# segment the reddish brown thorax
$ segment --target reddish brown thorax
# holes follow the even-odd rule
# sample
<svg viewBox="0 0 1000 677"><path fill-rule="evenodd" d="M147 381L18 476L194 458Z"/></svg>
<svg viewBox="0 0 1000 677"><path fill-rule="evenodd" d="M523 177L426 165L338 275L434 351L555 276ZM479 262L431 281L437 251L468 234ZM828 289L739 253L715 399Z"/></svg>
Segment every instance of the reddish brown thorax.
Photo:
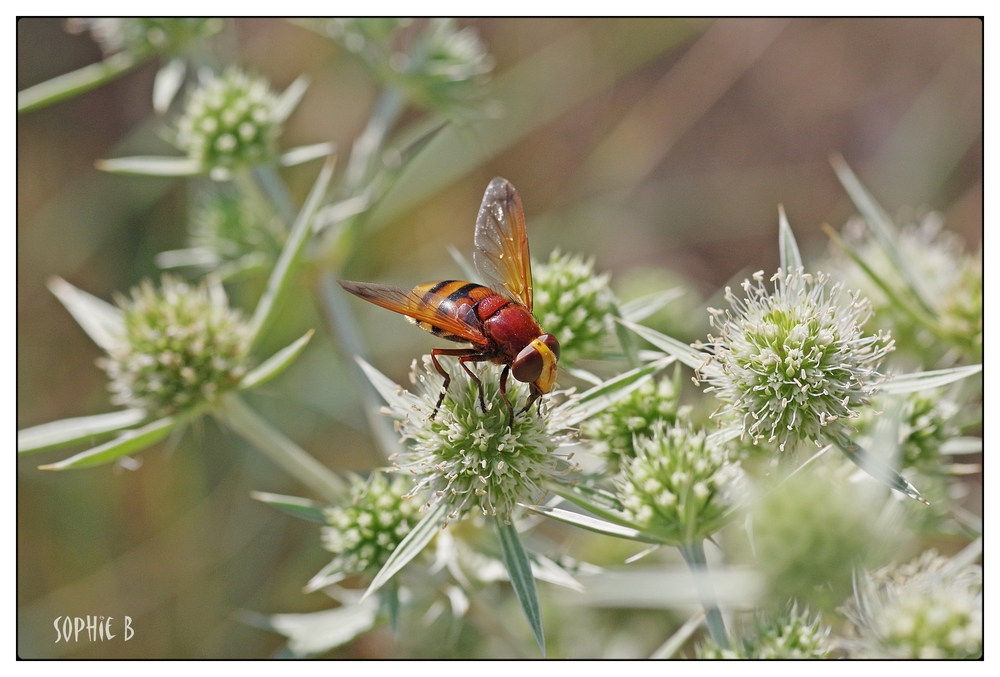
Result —
<svg viewBox="0 0 1000 677"><path fill-rule="evenodd" d="M503 349L505 355L510 358L514 357L533 340L542 334L541 328L527 309L522 306L511 303L506 299L497 295L483 300L477 309L479 315L483 323L484 334L491 339ZM483 307L488 300L493 305L494 299L498 299L503 303L489 315L484 317ZM502 359L497 362L502 363L506 361Z"/></svg>

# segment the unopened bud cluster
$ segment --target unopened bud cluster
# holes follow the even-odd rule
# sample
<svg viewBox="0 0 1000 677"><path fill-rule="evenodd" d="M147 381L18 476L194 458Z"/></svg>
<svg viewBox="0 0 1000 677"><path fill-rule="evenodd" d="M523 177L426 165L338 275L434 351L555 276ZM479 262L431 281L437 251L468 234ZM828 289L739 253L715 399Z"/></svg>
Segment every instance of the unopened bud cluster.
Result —
<svg viewBox="0 0 1000 677"><path fill-rule="evenodd" d="M349 505L326 508L325 513L328 526L322 529L323 546L334 554L335 567L343 574L350 575L381 567L418 520L419 501L406 496L411 487L403 476L389 479L375 471L367 482L359 478L352 479L351 501Z"/></svg>
<svg viewBox="0 0 1000 677"><path fill-rule="evenodd" d="M250 340L250 333L239 312L230 308L221 286L202 285L195 287L169 276L164 276L160 291L147 281L131 291L131 298L120 297L117 302L124 312L124 334L113 348L109 349L109 357L97 362L108 374L114 403L144 409L155 414L168 414L215 397L220 393L236 385L245 372Z"/></svg>
<svg viewBox="0 0 1000 677"><path fill-rule="evenodd" d="M710 640L695 651L698 659L824 659L830 657L832 648L828 640L830 627L822 625L820 615L810 619L808 609L798 610L797 604L793 604L787 612L769 620L755 618L755 634L735 643L732 649L723 649Z"/></svg>
<svg viewBox="0 0 1000 677"><path fill-rule="evenodd" d="M610 274L594 275L594 259L585 260L579 255L562 254L559 250L554 250L547 262L533 265L534 314L545 331L558 337L561 347L561 361L569 363L580 357L600 355L601 351L600 341L612 328L611 315L613 296L608 286Z"/></svg>
<svg viewBox="0 0 1000 677"><path fill-rule="evenodd" d="M278 228L266 223L247 200L234 192L225 191L214 194L200 204L192 214L189 240L191 247L210 252L218 262L234 262L248 256L265 263L276 259L281 250L283 237Z"/></svg>
<svg viewBox="0 0 1000 677"><path fill-rule="evenodd" d="M626 518L636 523L663 542L678 545L697 542L711 535L723 526L744 496L743 474L739 464L730 462L723 448L708 442L704 433L677 426L671 427L660 421L655 426L651 437L635 438L635 457L622 464L623 476L618 482L618 497L623 505Z"/></svg>
<svg viewBox="0 0 1000 677"><path fill-rule="evenodd" d="M679 406L679 393L670 380L664 379L657 382L649 380L626 397L584 424L582 429L586 437L594 441L594 448L606 458L609 470L614 474L626 460L635 456L633 443L636 438L647 438L653 435L654 427L659 421L671 425L685 419L690 408Z"/></svg>
<svg viewBox="0 0 1000 677"><path fill-rule="evenodd" d="M190 96L183 115L178 122L176 140L178 146L205 168L226 168L263 162L271 158L275 151L276 138L280 133L280 125L273 119L277 98L264 79L251 76L236 68L230 68L221 75L211 75Z"/></svg>
<svg viewBox="0 0 1000 677"><path fill-rule="evenodd" d="M814 276L800 270L780 271L771 277L775 291L766 290L762 271L742 283L746 298L738 298L727 286L726 297L733 311L710 309L712 325L720 332L718 337L708 337L716 368L707 372L708 392L714 392L723 405L720 413L735 419L752 441L774 443L780 450L803 439L817 440L828 425L840 426L857 416L883 377L876 369L894 344L886 335L864 335L861 328L871 314L870 304L856 294L845 294L839 283L828 287L828 278L821 273Z"/></svg>

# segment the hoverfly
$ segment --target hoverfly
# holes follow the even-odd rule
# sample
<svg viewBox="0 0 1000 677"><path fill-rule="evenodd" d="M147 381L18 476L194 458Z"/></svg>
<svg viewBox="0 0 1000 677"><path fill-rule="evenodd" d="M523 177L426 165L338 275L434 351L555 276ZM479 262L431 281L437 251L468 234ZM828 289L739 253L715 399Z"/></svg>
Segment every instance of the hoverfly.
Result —
<svg viewBox="0 0 1000 677"><path fill-rule="evenodd" d="M496 177L488 185L476 220L473 263L487 286L456 280L428 282L409 290L386 285L346 281L338 281L345 290L365 300L403 315L421 328L445 339L473 344L469 349L433 349L430 354L434 366L444 379L441 395L430 418L434 418L445 397L451 378L438 361L438 356L457 356L460 365L477 385L480 406L486 411L480 379L470 369L467 363L489 361L504 365L499 382L500 392L509 409L509 424L513 426L514 408L507 396L506 385L509 374L519 381L530 384L531 393L527 405L519 413L526 411L541 395L551 391L556 378L560 347L556 338L542 330L532 314L532 282L528 242L521 200L513 186L505 179Z"/></svg>

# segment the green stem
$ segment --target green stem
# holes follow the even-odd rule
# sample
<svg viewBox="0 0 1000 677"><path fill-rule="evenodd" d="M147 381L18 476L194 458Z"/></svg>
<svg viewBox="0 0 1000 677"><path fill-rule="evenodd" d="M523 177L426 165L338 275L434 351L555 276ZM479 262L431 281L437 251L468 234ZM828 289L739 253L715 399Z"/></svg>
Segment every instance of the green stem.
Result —
<svg viewBox="0 0 1000 677"><path fill-rule="evenodd" d="M357 190L364 182L373 160L382 148L385 136L397 120L405 105L405 98L399 89L390 87L382 92L366 128L353 144L351 155L345 173L345 186L347 194L355 194Z"/></svg>
<svg viewBox="0 0 1000 677"><path fill-rule="evenodd" d="M725 627L709 578L703 542L700 538L688 543L678 546L681 553L692 572L697 590L706 614L706 623L713 641L723 649L729 649L729 643Z"/></svg>
<svg viewBox="0 0 1000 677"><path fill-rule="evenodd" d="M42 107L94 88L123 74L147 59L137 60L127 53L121 52L110 56L104 60L56 77L23 90L17 94L18 114Z"/></svg>
<svg viewBox="0 0 1000 677"><path fill-rule="evenodd" d="M218 419L265 454L290 474L312 489L324 499L332 503L340 503L348 492L348 488L343 480L319 462L291 440L269 425L236 394L231 393L224 396L213 412Z"/></svg>

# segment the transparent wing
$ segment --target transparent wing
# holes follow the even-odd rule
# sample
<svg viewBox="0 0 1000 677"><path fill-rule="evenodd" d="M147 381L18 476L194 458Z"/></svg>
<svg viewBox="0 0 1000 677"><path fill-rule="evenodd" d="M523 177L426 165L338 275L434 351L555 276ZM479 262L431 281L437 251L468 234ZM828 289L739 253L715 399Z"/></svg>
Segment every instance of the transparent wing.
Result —
<svg viewBox="0 0 1000 677"><path fill-rule="evenodd" d="M347 291L365 300L387 309L440 328L475 344L482 346L488 345L488 341L479 328L464 321L459 318L444 314L439 309L446 298L430 292L421 293L392 286L341 280L337 282Z"/></svg>
<svg viewBox="0 0 1000 677"><path fill-rule="evenodd" d="M474 265L489 287L532 310L532 285L529 249L522 205L516 190L507 180L497 177L492 180L487 188L477 217L474 241Z"/></svg>

